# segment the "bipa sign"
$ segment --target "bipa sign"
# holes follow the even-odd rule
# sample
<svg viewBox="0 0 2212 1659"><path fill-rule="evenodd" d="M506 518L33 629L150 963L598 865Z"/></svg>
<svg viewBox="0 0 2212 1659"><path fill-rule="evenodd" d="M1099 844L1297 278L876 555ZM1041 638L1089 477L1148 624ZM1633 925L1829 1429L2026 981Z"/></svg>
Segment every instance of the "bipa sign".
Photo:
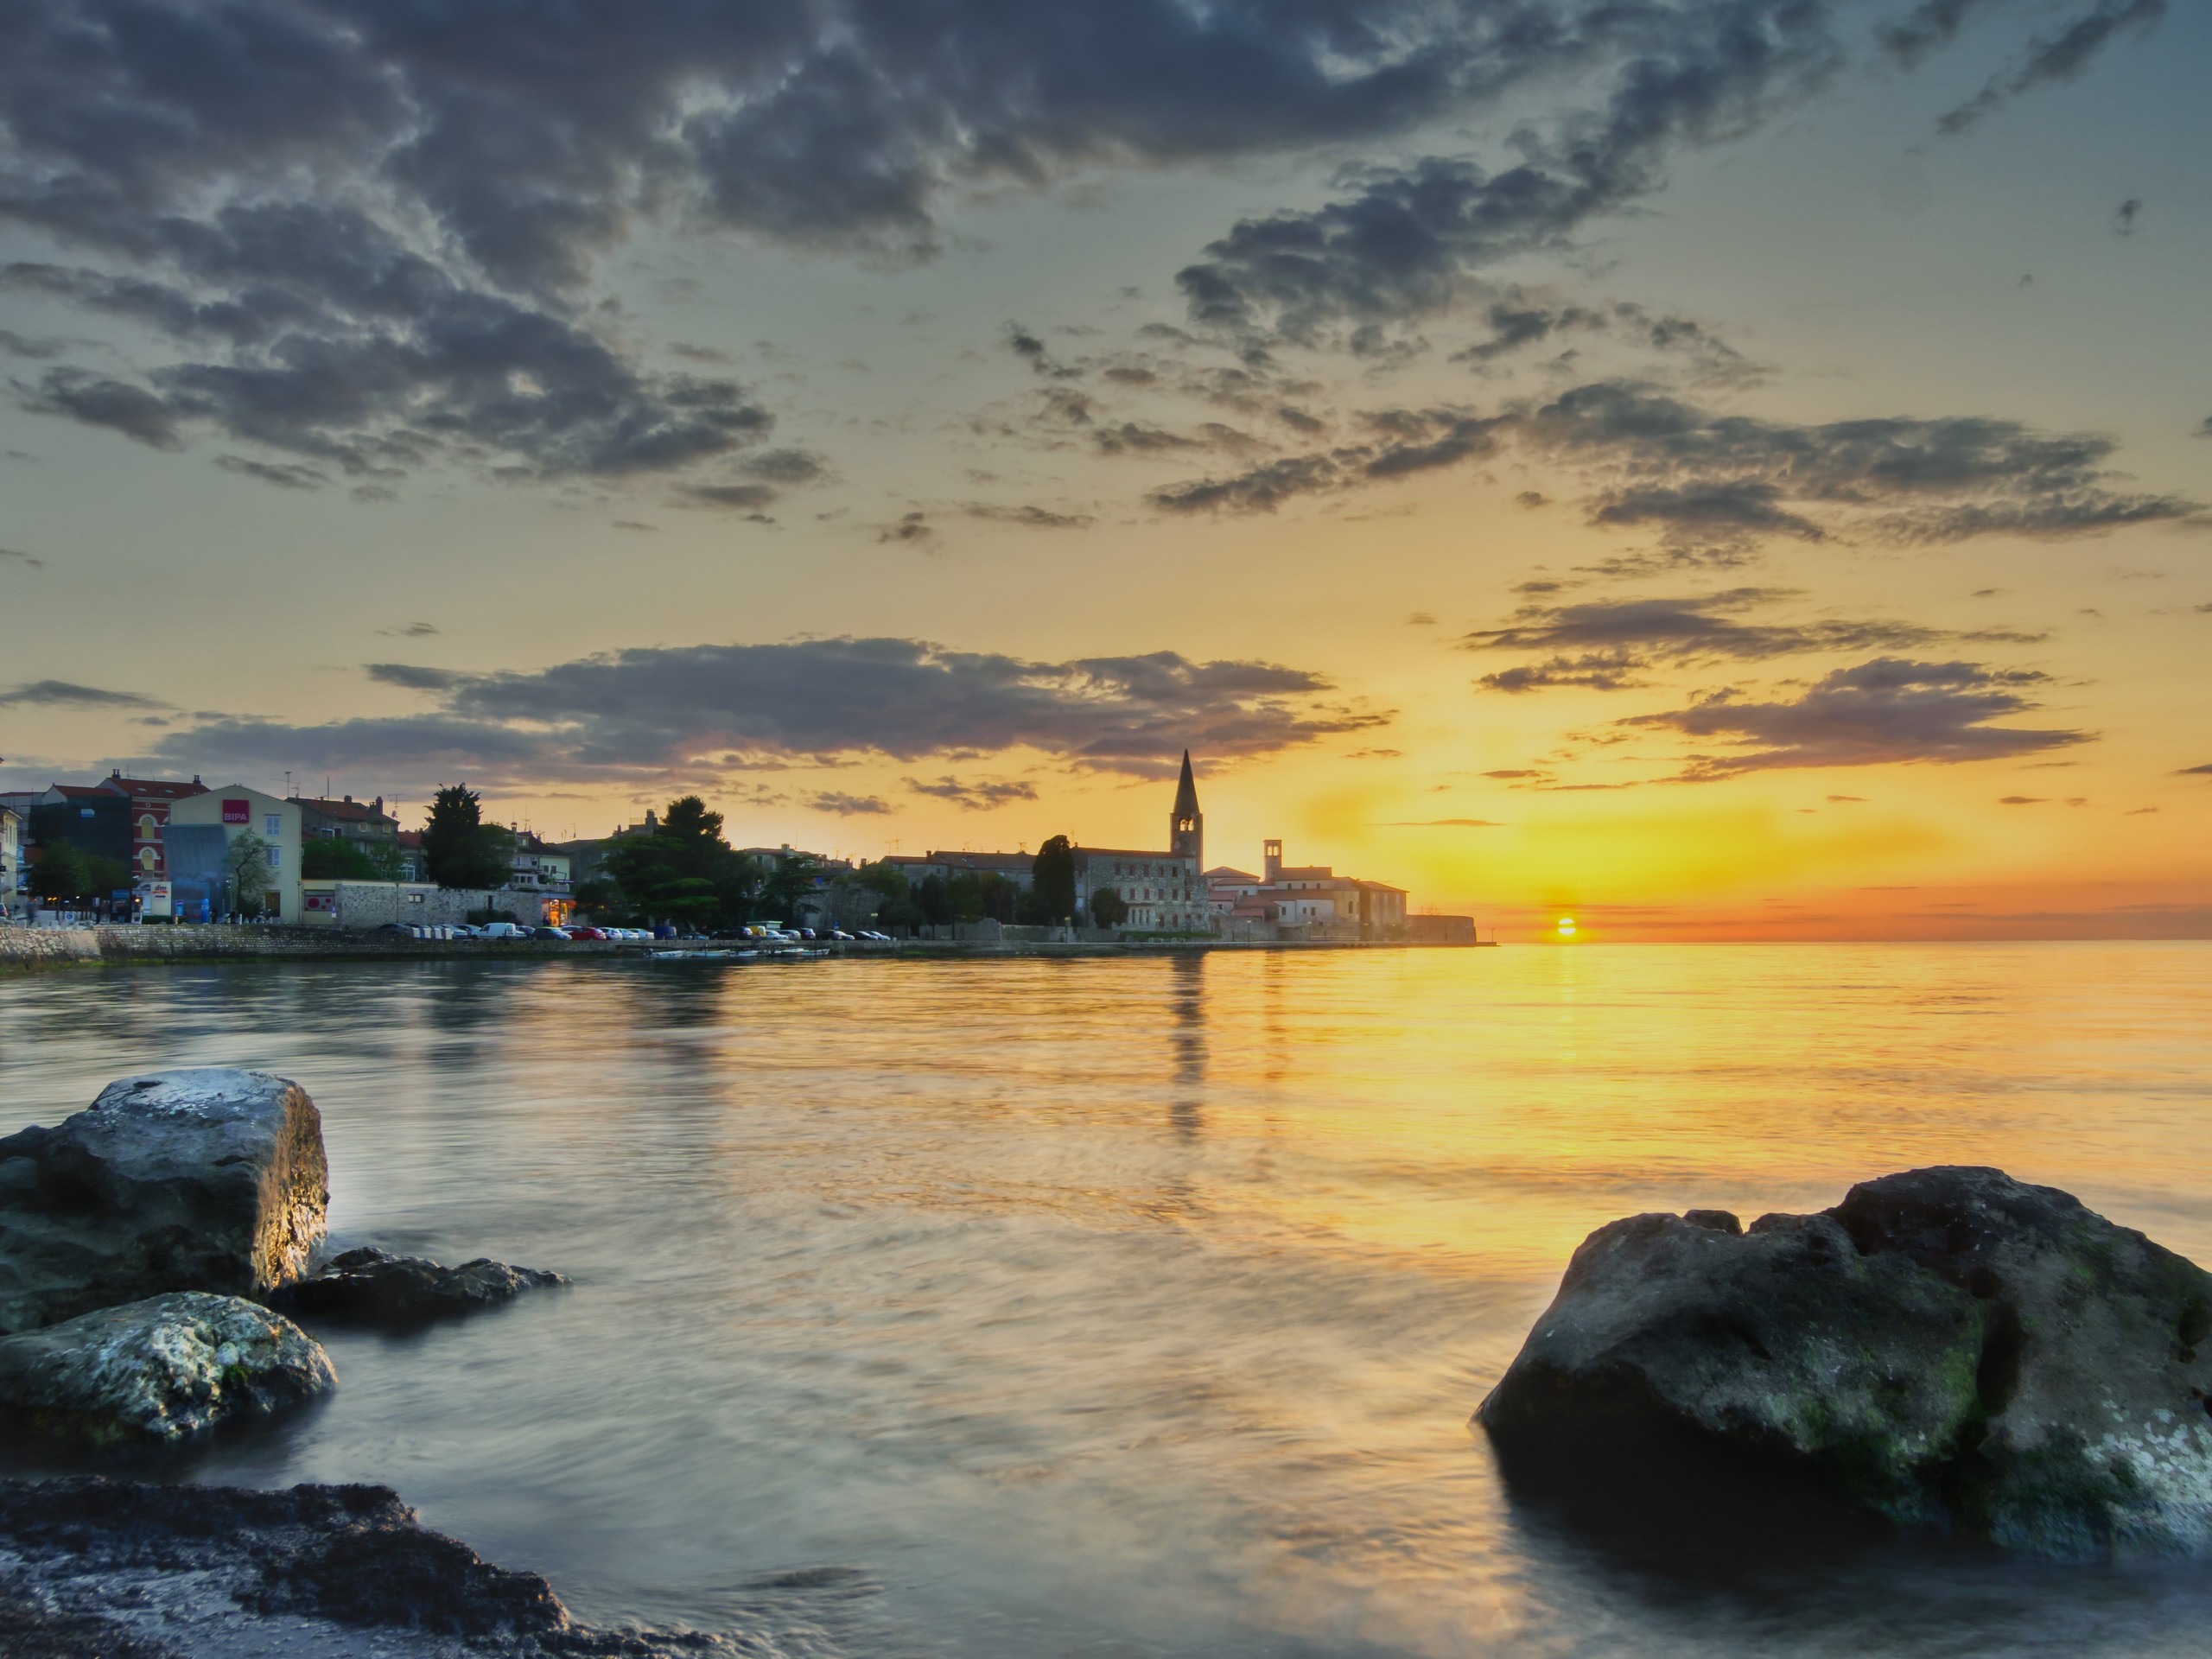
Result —
<svg viewBox="0 0 2212 1659"><path fill-rule="evenodd" d="M245 799L225 799L221 805L222 821L225 824L245 824L251 823L251 803Z"/></svg>

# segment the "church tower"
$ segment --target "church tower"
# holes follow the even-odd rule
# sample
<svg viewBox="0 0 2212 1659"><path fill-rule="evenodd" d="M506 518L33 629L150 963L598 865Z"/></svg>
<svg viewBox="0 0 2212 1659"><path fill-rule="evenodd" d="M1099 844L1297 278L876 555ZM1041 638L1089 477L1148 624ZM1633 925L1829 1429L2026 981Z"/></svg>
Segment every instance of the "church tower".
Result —
<svg viewBox="0 0 2212 1659"><path fill-rule="evenodd" d="M1203 868L1203 816L1199 810L1190 754L1184 751L1179 781L1171 816L1170 850L1173 855L1192 858L1202 872Z"/></svg>

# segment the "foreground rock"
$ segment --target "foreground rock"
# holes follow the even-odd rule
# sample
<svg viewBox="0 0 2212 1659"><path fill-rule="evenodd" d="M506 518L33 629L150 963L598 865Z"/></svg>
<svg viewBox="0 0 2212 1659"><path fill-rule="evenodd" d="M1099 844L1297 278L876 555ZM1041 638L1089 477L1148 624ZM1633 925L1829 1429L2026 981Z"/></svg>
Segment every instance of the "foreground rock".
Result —
<svg viewBox="0 0 2212 1659"><path fill-rule="evenodd" d="M1477 1415L1516 1484L1586 1492L1633 1484L1643 1458L1661 1459L1694 1483L1702 1469L1757 1470L1809 1485L1902 1525L1944 1528L2037 1554L2079 1555L2105 1550L2212 1554L2212 1276L2135 1231L2112 1224L2059 1190L2019 1184L1996 1169L1939 1166L1865 1182L1822 1214L1764 1216L1745 1231L1726 1212L1635 1216L1599 1229L1576 1251L1557 1296Z"/></svg>
<svg viewBox="0 0 2212 1659"><path fill-rule="evenodd" d="M0 1332L22 1332L162 1292L188 1290L260 1298L299 1275L324 1229L328 1184L319 1113L303 1090L290 1081L245 1070L183 1070L124 1079L106 1088L90 1108L51 1128L32 1128L0 1140Z"/></svg>
<svg viewBox="0 0 2212 1659"><path fill-rule="evenodd" d="M0 1339L0 1403L15 1425L101 1443L174 1443L200 1435L229 1421L281 1410L335 1385L335 1372L321 1347L289 1320L242 1298L177 1292L99 1311L47 1328Z"/></svg>
<svg viewBox="0 0 2212 1659"><path fill-rule="evenodd" d="M741 1651L725 1638L691 1632L599 1632L575 1622L543 1577L489 1564L462 1543L425 1529L392 1491L383 1487L299 1485L284 1491L68 1479L0 1482L0 1651L11 1652L10 1601L24 1625L64 1637L73 1624L105 1643L64 1651L113 1656L136 1651L238 1659L243 1656L450 1656L454 1649L513 1655L629 1656L629 1659Z"/></svg>
<svg viewBox="0 0 2212 1659"><path fill-rule="evenodd" d="M396 1324L419 1323L460 1315L507 1301L531 1288L565 1285L568 1281L556 1272L511 1266L482 1257L451 1268L424 1258L395 1255L373 1248L361 1248L336 1255L311 1275L291 1285L271 1299L276 1305L299 1316Z"/></svg>

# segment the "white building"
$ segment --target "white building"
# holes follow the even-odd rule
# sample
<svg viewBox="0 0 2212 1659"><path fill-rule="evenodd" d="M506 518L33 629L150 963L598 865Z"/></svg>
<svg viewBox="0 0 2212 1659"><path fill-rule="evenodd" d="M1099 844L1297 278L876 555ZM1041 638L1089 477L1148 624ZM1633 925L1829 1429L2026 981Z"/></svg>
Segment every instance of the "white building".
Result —
<svg viewBox="0 0 2212 1659"><path fill-rule="evenodd" d="M221 898L208 891L208 882L219 879L232 844L250 832L265 842L264 859L257 873L263 881L262 913L269 919L296 924L303 919L301 880L302 826L299 804L234 784L173 802L163 831L165 861L170 877L179 920L200 920L200 901L205 896L211 913L220 908Z"/></svg>

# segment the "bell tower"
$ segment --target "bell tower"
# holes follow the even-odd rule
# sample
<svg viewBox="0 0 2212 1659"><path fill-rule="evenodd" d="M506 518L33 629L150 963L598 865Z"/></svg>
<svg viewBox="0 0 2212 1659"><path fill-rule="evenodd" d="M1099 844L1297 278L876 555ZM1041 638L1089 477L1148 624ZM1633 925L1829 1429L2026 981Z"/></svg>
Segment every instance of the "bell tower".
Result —
<svg viewBox="0 0 2212 1659"><path fill-rule="evenodd" d="M1191 858L1203 870L1203 816L1199 810L1190 756L1186 749L1183 755L1180 776L1171 817L1170 849L1173 854Z"/></svg>

